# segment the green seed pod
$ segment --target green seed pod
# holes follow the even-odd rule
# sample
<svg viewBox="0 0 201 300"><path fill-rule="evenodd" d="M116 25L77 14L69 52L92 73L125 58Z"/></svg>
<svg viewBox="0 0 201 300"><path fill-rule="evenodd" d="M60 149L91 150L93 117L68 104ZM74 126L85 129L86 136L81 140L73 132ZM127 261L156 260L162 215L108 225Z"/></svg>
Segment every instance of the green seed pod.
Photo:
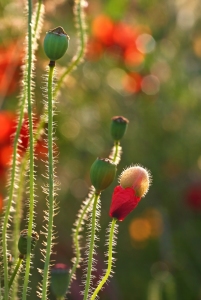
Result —
<svg viewBox="0 0 201 300"><path fill-rule="evenodd" d="M121 116L116 116L112 118L111 129L111 133L112 137L115 141L119 141L124 135L126 131L127 127L128 122L129 123L128 119L125 118Z"/></svg>
<svg viewBox="0 0 201 300"><path fill-rule="evenodd" d="M116 165L110 160L106 158L97 158L93 164L92 165L90 171L90 176L92 184L95 188L97 192L99 192L105 189L111 184L114 179L116 172Z"/></svg>
<svg viewBox="0 0 201 300"><path fill-rule="evenodd" d="M26 229L22 231L21 230L20 235L18 243L18 249L21 255L26 255L27 253L27 241L29 237L28 236L28 232ZM33 250L39 238L39 234L38 236L37 232L33 231L32 233L31 240L31 251Z"/></svg>
<svg viewBox="0 0 201 300"><path fill-rule="evenodd" d="M63 28L59 26L59 27L56 28L47 32L44 41L44 49L45 53L50 60L53 61L60 59L65 53L67 50L69 43L69 37L66 33Z"/></svg>
<svg viewBox="0 0 201 300"><path fill-rule="evenodd" d="M51 271L51 289L54 294L56 298L60 298L64 297L67 291L69 283L69 270L65 264L63 264L59 263L54 266Z"/></svg>

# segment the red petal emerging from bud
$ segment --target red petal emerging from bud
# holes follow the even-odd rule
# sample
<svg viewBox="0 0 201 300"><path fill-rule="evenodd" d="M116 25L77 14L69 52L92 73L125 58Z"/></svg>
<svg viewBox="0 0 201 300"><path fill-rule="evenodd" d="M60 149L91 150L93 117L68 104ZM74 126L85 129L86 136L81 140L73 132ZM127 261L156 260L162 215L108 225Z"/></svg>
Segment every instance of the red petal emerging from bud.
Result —
<svg viewBox="0 0 201 300"><path fill-rule="evenodd" d="M113 193L112 198L112 200L109 213L111 217L118 219L120 221L124 220L124 219L137 205L141 198L136 196L135 193L134 189L129 187L125 188L125 189L120 186L116 186Z"/></svg>

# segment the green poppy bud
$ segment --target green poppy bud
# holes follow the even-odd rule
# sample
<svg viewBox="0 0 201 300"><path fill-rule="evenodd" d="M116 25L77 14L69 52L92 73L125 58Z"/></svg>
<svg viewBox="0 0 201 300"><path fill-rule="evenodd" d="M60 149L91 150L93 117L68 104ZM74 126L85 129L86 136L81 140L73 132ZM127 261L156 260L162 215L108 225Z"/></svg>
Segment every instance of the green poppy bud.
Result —
<svg viewBox="0 0 201 300"><path fill-rule="evenodd" d="M111 133L112 137L115 141L119 141L124 135L126 131L127 127L128 122L129 123L128 119L125 118L121 116L116 116L112 118L111 129Z"/></svg>
<svg viewBox="0 0 201 300"><path fill-rule="evenodd" d="M51 289L57 299L58 298L64 297L67 291L69 283L69 270L65 264L59 263L52 268L51 273Z"/></svg>
<svg viewBox="0 0 201 300"><path fill-rule="evenodd" d="M28 235L28 231L26 229L22 231L21 230L20 235L18 243L18 249L21 255L26 255L27 253L27 241L29 237ZM33 231L32 233L31 240L31 251L33 250L39 238L39 234L38 236L37 232Z"/></svg>
<svg viewBox="0 0 201 300"><path fill-rule="evenodd" d="M67 50L69 43L69 37L66 33L63 28L59 26L59 27L56 28L47 32L44 41L44 49L45 53L50 60L50 61L54 61L59 59L64 55Z"/></svg>
<svg viewBox="0 0 201 300"><path fill-rule="evenodd" d="M92 184L95 188L97 192L99 192L105 189L111 184L114 179L116 172L116 166L110 159L104 158L97 158L93 164L92 165L90 171L90 176Z"/></svg>

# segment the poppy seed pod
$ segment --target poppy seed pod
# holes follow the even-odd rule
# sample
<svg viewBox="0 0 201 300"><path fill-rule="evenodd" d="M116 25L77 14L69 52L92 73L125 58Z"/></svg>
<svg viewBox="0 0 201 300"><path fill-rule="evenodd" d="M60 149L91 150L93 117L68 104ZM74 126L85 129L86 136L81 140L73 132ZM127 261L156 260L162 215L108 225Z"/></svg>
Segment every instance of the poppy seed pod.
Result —
<svg viewBox="0 0 201 300"><path fill-rule="evenodd" d="M113 181L116 174L116 166L110 159L104 158L97 158L93 164L92 165L90 171L90 176L92 184L95 188L97 192L100 192L108 187L112 182Z"/></svg>
<svg viewBox="0 0 201 300"><path fill-rule="evenodd" d="M115 141L119 141L124 135L126 131L128 123L129 123L128 119L125 118L121 116L116 116L112 118L111 127L110 129L112 137Z"/></svg>
<svg viewBox="0 0 201 300"><path fill-rule="evenodd" d="M51 289L57 299L58 298L64 297L67 291L69 282L69 271L68 267L65 264L59 263L52 268L51 273Z"/></svg>
<svg viewBox="0 0 201 300"><path fill-rule="evenodd" d="M123 171L120 176L119 181L120 185L124 188L130 187L134 189L137 196L141 198L142 197L146 194L149 188L151 179L150 174L145 168L141 167L136 165L137 166L132 166Z"/></svg>
<svg viewBox="0 0 201 300"><path fill-rule="evenodd" d="M22 231L21 230L19 239L18 244L18 249L21 255L27 255L27 241L29 237L28 235L28 231L26 229ZM39 236L37 232L33 231L32 233L31 240L31 251L33 250L39 238Z"/></svg>
<svg viewBox="0 0 201 300"><path fill-rule="evenodd" d="M50 61L54 61L59 59L64 55L67 50L69 43L69 37L66 33L63 28L59 26L59 27L56 28L47 32L44 41L44 49L45 53L50 60Z"/></svg>

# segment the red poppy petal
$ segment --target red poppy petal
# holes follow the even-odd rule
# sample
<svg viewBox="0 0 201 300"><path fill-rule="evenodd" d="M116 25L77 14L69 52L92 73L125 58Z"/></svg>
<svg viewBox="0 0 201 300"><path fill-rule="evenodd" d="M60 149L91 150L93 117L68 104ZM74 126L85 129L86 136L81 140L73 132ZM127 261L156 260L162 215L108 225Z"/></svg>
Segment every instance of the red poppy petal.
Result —
<svg viewBox="0 0 201 300"><path fill-rule="evenodd" d="M140 198L135 195L135 193L134 189L129 187L124 189L120 186L116 186L118 187L115 187L112 197L112 200L109 215L114 218L116 218L120 221L122 221L137 205L140 199Z"/></svg>

